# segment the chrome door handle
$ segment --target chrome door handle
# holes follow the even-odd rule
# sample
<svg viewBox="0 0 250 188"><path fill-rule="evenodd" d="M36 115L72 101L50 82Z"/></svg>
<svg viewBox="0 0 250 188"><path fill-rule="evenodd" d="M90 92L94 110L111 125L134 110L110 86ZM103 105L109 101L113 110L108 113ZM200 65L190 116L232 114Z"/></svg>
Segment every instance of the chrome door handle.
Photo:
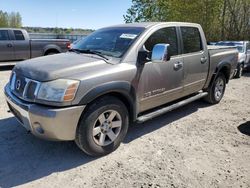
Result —
<svg viewBox="0 0 250 188"><path fill-rule="evenodd" d="M201 60L202 65L203 64L207 62L207 57L202 57Z"/></svg>
<svg viewBox="0 0 250 188"><path fill-rule="evenodd" d="M174 63L174 69L177 70L181 69L183 67L183 63L181 62L178 62Z"/></svg>

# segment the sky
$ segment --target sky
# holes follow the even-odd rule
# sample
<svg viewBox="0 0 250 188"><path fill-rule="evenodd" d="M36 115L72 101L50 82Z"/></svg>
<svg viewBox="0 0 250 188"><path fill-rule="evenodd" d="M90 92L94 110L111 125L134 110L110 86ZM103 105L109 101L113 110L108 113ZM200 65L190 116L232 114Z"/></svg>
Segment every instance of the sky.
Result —
<svg viewBox="0 0 250 188"><path fill-rule="evenodd" d="M96 29L107 26L112 25L124 23L123 15L126 14L127 9L132 5L131 0L0 0L0 10L7 12L19 12L22 17L22 22L23 26L55 27L72 28L92 29Z"/></svg>

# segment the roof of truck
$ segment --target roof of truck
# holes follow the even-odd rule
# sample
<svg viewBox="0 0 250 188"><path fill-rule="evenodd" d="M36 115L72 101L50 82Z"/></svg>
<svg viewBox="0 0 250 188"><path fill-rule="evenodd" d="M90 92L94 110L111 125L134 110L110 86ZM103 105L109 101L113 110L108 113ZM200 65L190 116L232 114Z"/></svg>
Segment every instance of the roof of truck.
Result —
<svg viewBox="0 0 250 188"><path fill-rule="evenodd" d="M183 26L200 26L200 25L195 23L181 22L140 22L136 23L130 23L115 25L109 27L142 27L147 28L152 27L158 25L163 25L161 24L168 25Z"/></svg>

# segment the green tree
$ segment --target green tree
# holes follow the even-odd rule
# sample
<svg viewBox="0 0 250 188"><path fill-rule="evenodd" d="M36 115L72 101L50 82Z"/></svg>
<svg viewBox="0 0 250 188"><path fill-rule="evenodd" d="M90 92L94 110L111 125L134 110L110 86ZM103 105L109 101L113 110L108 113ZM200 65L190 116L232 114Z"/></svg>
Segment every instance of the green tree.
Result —
<svg viewBox="0 0 250 188"><path fill-rule="evenodd" d="M7 13L0 10L0 27L8 27L8 14Z"/></svg>
<svg viewBox="0 0 250 188"><path fill-rule="evenodd" d="M124 17L125 22L157 21L172 21L193 22L201 24L204 30L207 37L209 41L224 40L249 40L250 12L250 0L177 0L132 0L132 6L127 10L127 14Z"/></svg>
<svg viewBox="0 0 250 188"><path fill-rule="evenodd" d="M22 20L21 16L19 12L15 13L17 12L11 12L9 15L9 27L18 28L20 28L22 25Z"/></svg>

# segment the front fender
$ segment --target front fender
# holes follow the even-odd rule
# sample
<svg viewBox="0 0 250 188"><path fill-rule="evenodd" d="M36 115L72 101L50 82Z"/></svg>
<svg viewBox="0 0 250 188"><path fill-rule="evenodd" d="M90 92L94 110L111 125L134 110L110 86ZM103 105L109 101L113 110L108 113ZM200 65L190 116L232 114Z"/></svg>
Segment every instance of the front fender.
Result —
<svg viewBox="0 0 250 188"><path fill-rule="evenodd" d="M84 95L80 101L79 105L86 105L98 98L105 95L109 94L114 95L114 94L119 97L121 97L124 99L126 99L126 101L129 105L129 111L132 116L132 117L134 121L137 115L137 102L136 93L134 88L129 82L123 81L113 81L98 86L88 91L88 93Z"/></svg>

